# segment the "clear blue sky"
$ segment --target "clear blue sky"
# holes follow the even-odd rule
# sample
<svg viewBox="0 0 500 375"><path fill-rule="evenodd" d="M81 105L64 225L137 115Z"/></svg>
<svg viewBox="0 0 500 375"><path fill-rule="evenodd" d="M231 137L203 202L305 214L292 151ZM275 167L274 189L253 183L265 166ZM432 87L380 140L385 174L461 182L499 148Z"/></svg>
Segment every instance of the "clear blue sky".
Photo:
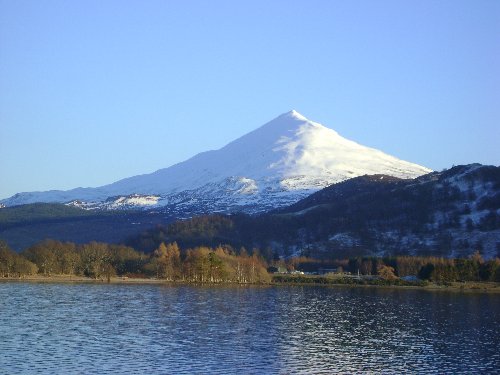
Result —
<svg viewBox="0 0 500 375"><path fill-rule="evenodd" d="M18 192L104 185L132 175L148 173L183 160L199 152L220 147L292 108L309 118L337 130L341 135L398 157L438 170L457 164L476 162L499 165L500 159L500 0L333 1L319 0L247 1L151 1L50 1L0 0L0 199Z"/></svg>

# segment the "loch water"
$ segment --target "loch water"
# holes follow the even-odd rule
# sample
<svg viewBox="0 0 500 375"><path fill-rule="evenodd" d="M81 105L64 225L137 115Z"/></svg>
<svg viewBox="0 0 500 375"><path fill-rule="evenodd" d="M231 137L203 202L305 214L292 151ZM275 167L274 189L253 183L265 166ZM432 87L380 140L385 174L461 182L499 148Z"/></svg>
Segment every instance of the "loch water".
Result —
<svg viewBox="0 0 500 375"><path fill-rule="evenodd" d="M351 287L330 287L294 286L288 287L91 284L76 284L0 282L0 374L237 374L424 373L500 373L500 295L480 293L434 292L419 290Z"/></svg>

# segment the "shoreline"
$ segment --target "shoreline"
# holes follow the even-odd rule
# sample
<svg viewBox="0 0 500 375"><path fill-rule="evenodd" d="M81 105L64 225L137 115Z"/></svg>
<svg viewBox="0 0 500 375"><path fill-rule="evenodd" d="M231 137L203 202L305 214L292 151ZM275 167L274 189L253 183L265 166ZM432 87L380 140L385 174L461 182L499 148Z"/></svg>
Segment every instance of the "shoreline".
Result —
<svg viewBox="0 0 500 375"><path fill-rule="evenodd" d="M329 287L369 288L386 289L416 290L420 290L434 292L474 293L500 294L500 283L492 283L488 282L484 283L480 282L470 282L470 285L457 282L451 283L453 285L445 285L430 283L426 286L410 285L399 285L391 284L381 285L354 283L350 284L334 283L323 284L317 283L284 282L280 283L272 283L269 285L282 286L306 286Z"/></svg>
<svg viewBox="0 0 500 375"><path fill-rule="evenodd" d="M367 287L393 289L411 289L416 290L453 292L474 293L478 292L485 293L500 293L500 282L473 281L463 282L455 282L439 283L421 280L416 282L407 282L400 279L396 279L391 281L385 280L358 280L338 278L333 278L313 276L309 276L305 278L298 276L281 275L276 278L282 281L273 280L273 285L304 285L327 286Z"/></svg>
<svg viewBox="0 0 500 375"><path fill-rule="evenodd" d="M7 282L15 281L13 282L54 283L79 283L102 284L156 284L173 283L170 281L163 280L159 279L139 278L120 277L118 276L111 277L109 281L105 278L96 279L83 276L73 275L53 275L49 276L38 275L34 276L12 277L4 277L0 278L0 282L4 281Z"/></svg>
<svg viewBox="0 0 500 375"><path fill-rule="evenodd" d="M337 283L332 280L328 283L304 282L290 280L285 282L273 281L269 283L242 284L234 283L200 283L181 281L170 281L152 278L138 278L122 277L116 276L109 279L95 279L82 276L72 275L55 275L49 276L35 275L37 276L13 277L4 277L0 278L0 282L57 283L90 284L152 285L192 285L215 286L225 286L229 285L242 286L312 286L335 287L354 287L417 290L472 293L489 293L495 294L500 293L500 283L492 282L454 282L444 285L442 284L430 283L423 285L374 284L358 283Z"/></svg>

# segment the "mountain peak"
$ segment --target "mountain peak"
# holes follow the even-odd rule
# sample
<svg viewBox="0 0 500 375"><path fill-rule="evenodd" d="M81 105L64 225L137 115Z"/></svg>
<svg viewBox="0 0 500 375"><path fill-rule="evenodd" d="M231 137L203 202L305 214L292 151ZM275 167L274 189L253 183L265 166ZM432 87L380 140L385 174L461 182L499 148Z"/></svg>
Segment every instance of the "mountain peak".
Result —
<svg viewBox="0 0 500 375"><path fill-rule="evenodd" d="M305 121L309 121L307 118L294 109L291 110L283 114L282 116L291 117L300 120Z"/></svg>

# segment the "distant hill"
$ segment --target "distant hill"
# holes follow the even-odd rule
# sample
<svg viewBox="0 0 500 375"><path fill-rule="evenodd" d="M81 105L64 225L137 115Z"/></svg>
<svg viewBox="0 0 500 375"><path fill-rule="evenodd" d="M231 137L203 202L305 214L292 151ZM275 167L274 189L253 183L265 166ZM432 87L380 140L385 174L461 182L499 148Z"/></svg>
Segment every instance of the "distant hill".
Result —
<svg viewBox="0 0 500 375"><path fill-rule="evenodd" d="M10 207L4 207L0 209L0 230L23 223L31 222L31 223L53 219L58 220L69 218L84 217L95 215L92 211L88 211L75 207L68 206L63 204L52 203L36 203Z"/></svg>
<svg viewBox="0 0 500 375"><path fill-rule="evenodd" d="M131 211L90 211L61 204L47 203L37 203L10 207L0 208L0 239L5 241L14 249L19 251L35 243L48 238L79 243L86 243L92 241L100 241L112 243L123 243L127 237L137 235L143 231L150 228L159 223L165 224L172 220L161 213L155 212Z"/></svg>
<svg viewBox="0 0 500 375"><path fill-rule="evenodd" d="M383 175L361 176L328 187L288 207L256 216L241 215L216 215L199 217L158 227L130 240L130 244L149 251L163 241L177 241L183 246L225 243L235 246L258 247L264 251L273 251L283 255L306 255L318 257L341 257L357 255L390 255L403 254L454 257L467 256L478 250L487 258L498 256L500 251L500 167L474 165L458 166L442 172L434 172L412 180L405 180Z"/></svg>

